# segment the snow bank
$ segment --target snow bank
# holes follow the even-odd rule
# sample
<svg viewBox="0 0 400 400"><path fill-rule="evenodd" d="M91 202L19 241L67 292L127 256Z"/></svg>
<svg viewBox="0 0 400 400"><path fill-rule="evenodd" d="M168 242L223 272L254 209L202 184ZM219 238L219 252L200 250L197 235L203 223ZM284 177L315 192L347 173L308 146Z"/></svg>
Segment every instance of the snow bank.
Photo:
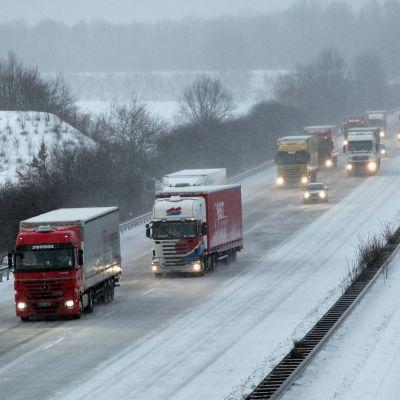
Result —
<svg viewBox="0 0 400 400"><path fill-rule="evenodd" d="M49 154L53 148L74 147L78 145L94 145L93 141L53 114L38 112L0 111L0 183L10 180L12 181L16 179L16 172L27 164L31 162L34 157L38 155L43 142L45 145Z"/></svg>
<svg viewBox="0 0 400 400"><path fill-rule="evenodd" d="M283 398L285 400L317 400L324 399L347 400L373 400L377 399L394 400L399 399L398 388L398 378L400 367L400 343L398 339L400 335L400 253L399 251L390 268L389 276L386 280L384 275L377 281L346 321L306 370L303 375Z"/></svg>

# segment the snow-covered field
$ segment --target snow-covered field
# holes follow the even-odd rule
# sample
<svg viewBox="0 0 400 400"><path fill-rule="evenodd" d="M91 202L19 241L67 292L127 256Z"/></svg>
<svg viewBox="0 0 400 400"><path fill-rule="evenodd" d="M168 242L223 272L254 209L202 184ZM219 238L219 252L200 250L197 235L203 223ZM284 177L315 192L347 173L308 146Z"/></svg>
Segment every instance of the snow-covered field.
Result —
<svg viewBox="0 0 400 400"><path fill-rule="evenodd" d="M94 145L93 141L53 114L38 112L0 111L0 183L10 180L16 180L16 173L19 169L23 168L37 156L43 143L45 144L48 154L56 147L65 147L81 145Z"/></svg>
<svg viewBox="0 0 400 400"><path fill-rule="evenodd" d="M300 338L331 305L341 293L341 283L355 257L355 251L360 235L365 237L382 229L382 224L387 221L400 223L400 205L397 194L400 183L400 156L387 161L380 175L368 179L340 202L287 242L258 259L254 267L231 279L213 296L191 309L172 324L146 337L98 367L91 376L71 391L60 393L56 398L77 399L141 398L146 399L239 399L253 387L280 359L291 347L294 340Z"/></svg>

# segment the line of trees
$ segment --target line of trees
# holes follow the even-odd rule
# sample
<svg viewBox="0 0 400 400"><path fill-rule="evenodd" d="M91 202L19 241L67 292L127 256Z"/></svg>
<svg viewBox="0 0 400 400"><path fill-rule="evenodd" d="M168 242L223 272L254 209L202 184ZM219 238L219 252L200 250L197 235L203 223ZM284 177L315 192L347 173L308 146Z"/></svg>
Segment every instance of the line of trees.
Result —
<svg viewBox="0 0 400 400"><path fill-rule="evenodd" d="M348 2L342 1L327 2L308 0L302 0L284 12L250 17L223 17L212 20L198 20L170 21L148 24L136 22L119 25L98 21L70 26L47 20L33 26L20 22L0 25L0 55L4 55L11 47L30 64L38 65L42 71L110 71L133 70L188 70L273 69L290 68L294 62L306 63L328 45L337 48L346 60L352 60L355 53L372 50L383 62L389 76L397 76L400 66L400 1L390 0L382 2L370 1L360 11L354 12Z"/></svg>
<svg viewBox="0 0 400 400"><path fill-rule="evenodd" d="M44 80L36 70L25 66L12 54L0 61L0 85L13 84L16 96L11 95L14 89L0 95L0 108L12 110L46 111L56 113L95 141L97 146L57 149L50 153L43 145L39 152L27 166L19 172L18 181L0 186L0 253L11 246L16 233L18 221L55 208L64 207L119 205L123 219L147 210L149 206L145 188L146 180L183 168L225 167L231 175L273 157L277 137L301 132L304 126L311 123L326 124L337 123L343 115L373 107L385 108L391 103L400 103L399 89L387 85L383 68L377 57L369 53L360 54L351 69L337 51L328 48L307 64L300 64L278 80L275 90L277 100L255 104L246 115L235 117L231 115L234 106L231 93L217 80L203 76L183 89L181 104L175 125L170 127L151 115L144 104L134 98L126 104L113 104L105 113L95 116L80 113L76 108L67 86Z"/></svg>

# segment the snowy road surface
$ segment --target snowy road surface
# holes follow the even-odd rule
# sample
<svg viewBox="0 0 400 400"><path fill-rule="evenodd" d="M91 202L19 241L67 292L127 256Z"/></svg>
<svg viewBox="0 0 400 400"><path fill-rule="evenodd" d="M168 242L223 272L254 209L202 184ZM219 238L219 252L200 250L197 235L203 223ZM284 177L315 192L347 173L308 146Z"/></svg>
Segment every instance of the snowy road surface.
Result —
<svg viewBox="0 0 400 400"><path fill-rule="evenodd" d="M303 206L299 190L278 190L273 187L275 172L273 168L248 179L244 185L245 250L234 265L221 264L216 272L200 278L168 278L155 280L149 271L149 242L144 238L143 226L126 233L122 237L125 273L113 304L95 307L95 312L77 321L42 321L23 324L15 318L10 290L0 291L0 388L7 399L36 399L64 398L69 399L115 399L119 398L142 399L222 399L232 393L233 398L240 398L240 393L249 389L290 348L292 340L302 335L331 304L339 294L338 287L354 254L358 234L380 230L383 221L398 218L399 206L396 195L400 182L400 160L395 157L398 150L391 143L392 158L384 162L380 175L376 177L347 179L342 163L334 173L322 173L320 178L332 188L332 203Z"/></svg>

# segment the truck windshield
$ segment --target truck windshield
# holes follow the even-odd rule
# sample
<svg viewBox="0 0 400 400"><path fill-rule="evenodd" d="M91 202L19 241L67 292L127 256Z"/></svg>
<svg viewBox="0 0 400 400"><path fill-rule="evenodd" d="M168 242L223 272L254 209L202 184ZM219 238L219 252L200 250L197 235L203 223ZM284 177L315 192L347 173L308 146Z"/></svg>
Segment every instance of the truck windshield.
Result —
<svg viewBox="0 0 400 400"><path fill-rule="evenodd" d="M275 162L278 164L302 164L307 163L309 158L307 153L304 151L300 151L298 152L292 153L284 152L280 152L276 153L275 158Z"/></svg>
<svg viewBox="0 0 400 400"><path fill-rule="evenodd" d="M349 141L348 144L348 152L371 152L372 150L373 144L372 146L372 141Z"/></svg>
<svg viewBox="0 0 400 400"><path fill-rule="evenodd" d="M161 221L159 222L154 222L152 235L154 240L172 239L193 238L198 236L197 221Z"/></svg>
<svg viewBox="0 0 400 400"><path fill-rule="evenodd" d="M16 261L15 270L19 272L61 269L66 269L74 267L75 261L74 250L72 246L68 246L57 244L53 244L49 245L42 245L20 246L17 247L16 256Z"/></svg>

